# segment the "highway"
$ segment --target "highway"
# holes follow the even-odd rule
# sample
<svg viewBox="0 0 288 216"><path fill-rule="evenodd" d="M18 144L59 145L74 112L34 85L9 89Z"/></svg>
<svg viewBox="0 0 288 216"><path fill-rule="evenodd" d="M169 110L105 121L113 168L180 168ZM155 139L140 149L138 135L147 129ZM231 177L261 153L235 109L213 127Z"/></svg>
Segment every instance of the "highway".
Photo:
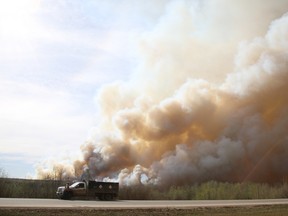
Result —
<svg viewBox="0 0 288 216"><path fill-rule="evenodd" d="M254 200L176 200L128 200L108 201L88 200L72 200L44 199L38 199L0 198L0 208L8 207L15 208L75 208L87 208L110 209L115 209L148 208L184 208L207 207L214 207L237 206L245 206L268 205L278 205L283 204L288 205L288 199L276 199Z"/></svg>

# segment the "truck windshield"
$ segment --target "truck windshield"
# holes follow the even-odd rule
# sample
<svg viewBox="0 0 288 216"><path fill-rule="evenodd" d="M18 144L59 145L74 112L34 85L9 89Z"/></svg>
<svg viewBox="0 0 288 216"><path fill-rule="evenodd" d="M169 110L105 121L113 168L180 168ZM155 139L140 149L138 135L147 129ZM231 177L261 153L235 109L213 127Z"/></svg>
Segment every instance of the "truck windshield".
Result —
<svg viewBox="0 0 288 216"><path fill-rule="evenodd" d="M73 184L69 187L75 188L75 186L76 188L78 184L82 184L84 183L77 182Z"/></svg>

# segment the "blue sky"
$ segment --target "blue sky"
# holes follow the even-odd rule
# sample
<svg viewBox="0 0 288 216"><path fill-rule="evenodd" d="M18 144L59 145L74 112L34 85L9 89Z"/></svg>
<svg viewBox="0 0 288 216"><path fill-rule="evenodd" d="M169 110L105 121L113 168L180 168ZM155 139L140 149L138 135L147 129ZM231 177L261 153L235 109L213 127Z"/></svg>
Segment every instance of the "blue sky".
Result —
<svg viewBox="0 0 288 216"><path fill-rule="evenodd" d="M162 0L156 2L141 0L137 1L127 0L118 1L110 0L84 0L80 1L62 0L0 0L0 132L0 167L5 169L10 177L26 177L35 174L35 165L51 158L73 157L78 154L80 145L85 141L91 128L97 124L97 105L95 101L95 96L100 87L104 84L118 80L127 81L137 62L135 55L137 48L137 38L143 32L152 28L162 14L168 1Z"/></svg>

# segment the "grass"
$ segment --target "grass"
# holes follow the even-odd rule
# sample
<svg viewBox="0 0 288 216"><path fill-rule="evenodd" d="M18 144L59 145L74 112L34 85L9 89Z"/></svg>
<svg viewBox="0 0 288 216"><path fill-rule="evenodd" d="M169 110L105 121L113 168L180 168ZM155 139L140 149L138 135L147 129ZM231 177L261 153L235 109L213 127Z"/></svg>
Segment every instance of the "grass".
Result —
<svg viewBox="0 0 288 216"><path fill-rule="evenodd" d="M262 206L254 206L232 207L202 207L182 209L172 208L164 208L142 209L98 209L92 208L64 209L56 208L52 209L44 208L0 208L0 216L55 216L59 215L64 216L77 216L81 215L90 216L125 216L129 215L146 216L179 216L177 215L186 216L190 215L201 216L206 216L210 215L217 216L229 216L227 215L240 216L284 216L288 215L288 205L264 205Z"/></svg>

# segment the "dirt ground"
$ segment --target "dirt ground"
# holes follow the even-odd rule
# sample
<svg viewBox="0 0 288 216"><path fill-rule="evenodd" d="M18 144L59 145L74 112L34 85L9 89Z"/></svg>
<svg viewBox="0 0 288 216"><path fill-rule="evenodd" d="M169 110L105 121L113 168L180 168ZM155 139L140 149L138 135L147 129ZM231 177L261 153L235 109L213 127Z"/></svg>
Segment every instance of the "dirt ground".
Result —
<svg viewBox="0 0 288 216"><path fill-rule="evenodd" d="M55 208L51 209L45 208L0 208L0 216L55 216L59 215L64 216L77 216L81 215L90 216L127 216L131 215L144 216L161 216L176 216L180 215L186 216L190 215L203 216L213 215L214 216L226 216L230 215L237 216L284 216L288 215L288 205L276 205L272 206L254 206L232 207L202 207L185 209L169 208L143 209L99 209L91 208L65 209Z"/></svg>

